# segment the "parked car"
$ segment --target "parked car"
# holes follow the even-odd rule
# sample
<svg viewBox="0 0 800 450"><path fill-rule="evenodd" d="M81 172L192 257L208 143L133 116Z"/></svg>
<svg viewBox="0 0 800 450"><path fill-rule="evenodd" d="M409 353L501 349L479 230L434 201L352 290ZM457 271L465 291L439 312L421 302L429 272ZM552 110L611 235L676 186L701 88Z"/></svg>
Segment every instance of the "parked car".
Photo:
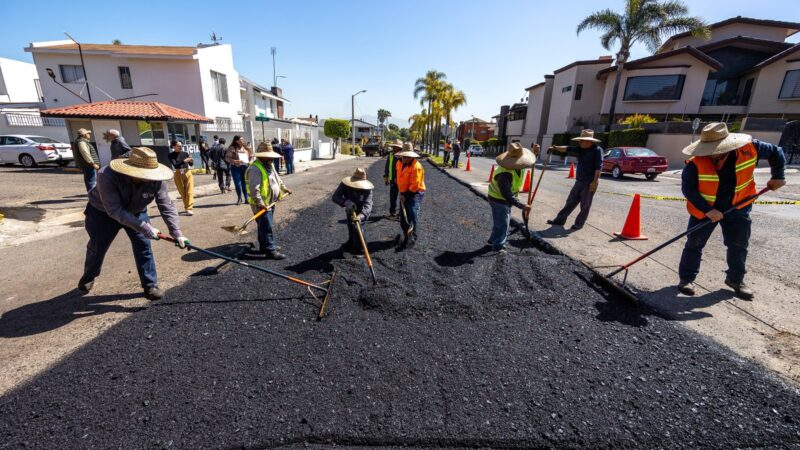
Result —
<svg viewBox="0 0 800 450"><path fill-rule="evenodd" d="M66 166L74 159L72 150L70 144L64 143L48 137L39 136L17 135L2 135L0 138L0 163L7 164L14 164L19 163L28 168L35 167L39 164L48 163L55 163L61 166Z"/></svg>
<svg viewBox="0 0 800 450"><path fill-rule="evenodd" d="M602 168L602 172L609 173L617 180L626 174L635 174L639 173L644 174L648 180L654 180L661 173L665 172L668 168L668 162L666 158L657 154L653 150L643 147L616 147L608 150L604 157Z"/></svg>
<svg viewBox="0 0 800 450"><path fill-rule="evenodd" d="M468 149L468 153L472 156L479 156L483 155L484 151L484 150L481 145L477 144L471 144L469 148Z"/></svg>

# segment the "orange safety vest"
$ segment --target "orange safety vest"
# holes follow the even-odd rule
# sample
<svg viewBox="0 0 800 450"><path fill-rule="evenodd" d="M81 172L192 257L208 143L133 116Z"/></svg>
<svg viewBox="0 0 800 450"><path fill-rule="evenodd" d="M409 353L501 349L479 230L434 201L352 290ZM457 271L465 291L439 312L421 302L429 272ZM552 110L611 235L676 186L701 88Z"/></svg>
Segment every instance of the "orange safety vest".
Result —
<svg viewBox="0 0 800 450"><path fill-rule="evenodd" d="M733 200L734 205L747 197L757 193L754 177L754 173L758 159L757 149L750 141L744 146L736 150L736 183ZM694 163L698 171L698 189L701 196L712 206L715 202L719 184L719 177L714 163L710 156L695 156L686 161L686 163ZM687 208L690 214L696 218L702 219L707 216L687 200ZM753 203L756 199L751 199L736 208L741 209Z"/></svg>
<svg viewBox="0 0 800 450"><path fill-rule="evenodd" d="M416 159L407 167L403 167L402 161L398 161L396 165L397 181L399 192L403 193L408 191L415 192L425 191L424 176L424 170L421 164Z"/></svg>

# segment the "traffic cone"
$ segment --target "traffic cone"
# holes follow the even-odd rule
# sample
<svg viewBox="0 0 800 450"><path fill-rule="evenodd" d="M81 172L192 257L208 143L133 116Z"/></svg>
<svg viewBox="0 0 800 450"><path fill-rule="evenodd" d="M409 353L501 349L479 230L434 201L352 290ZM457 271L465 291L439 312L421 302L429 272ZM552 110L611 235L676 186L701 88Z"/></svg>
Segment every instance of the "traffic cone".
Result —
<svg viewBox="0 0 800 450"><path fill-rule="evenodd" d="M491 168L489 176L488 183L491 183L493 178L493 174L495 169L495 165L493 164Z"/></svg>
<svg viewBox="0 0 800 450"><path fill-rule="evenodd" d="M646 240L649 238L641 234L640 198L638 193L634 195L633 201L623 228L621 232L615 232L614 235L621 238L629 240Z"/></svg>
<svg viewBox="0 0 800 450"><path fill-rule="evenodd" d="M574 163L571 163L570 168L569 175L568 173L567 179L574 179L575 177L575 168Z"/></svg>
<svg viewBox="0 0 800 450"><path fill-rule="evenodd" d="M467 171L467 172L471 171L471 167L470 156L468 153L468 156L467 163L465 171Z"/></svg>
<svg viewBox="0 0 800 450"><path fill-rule="evenodd" d="M521 192L526 193L530 191L531 187L531 171L527 170L529 171L526 171L526 175Z"/></svg>

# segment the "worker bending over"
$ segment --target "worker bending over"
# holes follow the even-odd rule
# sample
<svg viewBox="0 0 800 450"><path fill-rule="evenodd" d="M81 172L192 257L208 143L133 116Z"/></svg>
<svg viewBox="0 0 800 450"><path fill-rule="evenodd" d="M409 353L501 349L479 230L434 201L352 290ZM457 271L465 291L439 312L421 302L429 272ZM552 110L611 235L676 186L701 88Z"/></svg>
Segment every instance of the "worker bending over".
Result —
<svg viewBox="0 0 800 450"><path fill-rule="evenodd" d="M356 222L353 221L353 214L360 225L363 234L366 222L370 215L373 205L373 191L374 186L367 178L365 170L361 168L357 168L352 176L344 177L332 196L332 201L345 209L346 218L348 226L348 240L343 246L344 250L353 253L361 253L361 247L360 238L356 227Z"/></svg>
<svg viewBox="0 0 800 450"><path fill-rule="evenodd" d="M256 220L258 227L258 233L259 253L267 259L281 260L287 257L277 250L273 231L275 206L273 204L291 192L283 183L272 162L280 159L281 155L273 151L271 144L262 142L254 155L255 159L245 172L245 184L249 203L254 214L270 206L267 211Z"/></svg>
<svg viewBox="0 0 800 450"><path fill-rule="evenodd" d="M536 157L534 153L524 148L518 143L514 142L509 145L508 150L497 157L496 161L499 167L494 171L489 188L489 203L492 213L493 223L492 230L488 243L493 251L505 251L512 206L522 209L526 214L530 212L531 207L520 202L517 197L522 187L525 176L525 170L533 166Z"/></svg>

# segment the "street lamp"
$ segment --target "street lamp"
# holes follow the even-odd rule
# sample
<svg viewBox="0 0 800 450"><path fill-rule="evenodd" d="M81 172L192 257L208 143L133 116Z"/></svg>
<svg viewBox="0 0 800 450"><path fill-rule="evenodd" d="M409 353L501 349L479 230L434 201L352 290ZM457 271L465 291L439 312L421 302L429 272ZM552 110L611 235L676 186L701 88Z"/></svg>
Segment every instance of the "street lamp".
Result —
<svg viewBox="0 0 800 450"><path fill-rule="evenodd" d="M354 100L356 96L362 93L366 93L366 90L361 90L351 96L351 153L355 153L355 132L354 105Z"/></svg>
<svg viewBox="0 0 800 450"><path fill-rule="evenodd" d="M276 87L277 87L277 79L282 78L287 78L287 76L280 75L276 75L278 76L275 76L275 78L274 82Z"/></svg>
<svg viewBox="0 0 800 450"><path fill-rule="evenodd" d="M81 44L77 41L68 33L64 32L65 35L77 45L79 52L84 79L87 91L87 94L90 104L92 100L88 78L85 67Z"/></svg>

